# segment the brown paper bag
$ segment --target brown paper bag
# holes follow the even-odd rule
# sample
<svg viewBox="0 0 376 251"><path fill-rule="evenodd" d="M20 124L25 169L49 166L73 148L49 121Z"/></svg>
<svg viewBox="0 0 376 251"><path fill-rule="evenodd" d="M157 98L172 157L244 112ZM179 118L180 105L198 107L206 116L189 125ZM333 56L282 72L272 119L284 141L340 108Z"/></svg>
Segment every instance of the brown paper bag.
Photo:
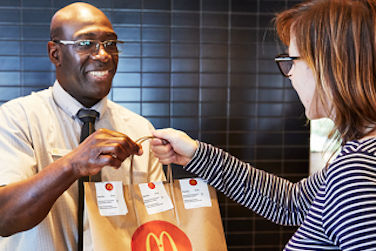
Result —
<svg viewBox="0 0 376 251"><path fill-rule="evenodd" d="M174 182L163 184L173 203L174 208L170 210L150 215L147 213L140 190L138 185L123 185L123 191L128 211L127 215L115 216L100 216L96 198L96 191L94 183L85 183L85 199L87 212L92 240L92 245L95 251L111 251L115 250L150 251L218 251L227 250L221 218L215 190L209 186L209 190L212 206L193 209L185 209L179 183L176 179Z"/></svg>

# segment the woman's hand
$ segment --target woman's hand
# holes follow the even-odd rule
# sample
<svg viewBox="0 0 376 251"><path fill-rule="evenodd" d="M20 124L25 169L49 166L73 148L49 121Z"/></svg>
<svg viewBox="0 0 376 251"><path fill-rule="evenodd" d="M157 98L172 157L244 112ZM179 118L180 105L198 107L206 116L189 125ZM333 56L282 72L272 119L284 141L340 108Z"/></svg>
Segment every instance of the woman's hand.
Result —
<svg viewBox="0 0 376 251"><path fill-rule="evenodd" d="M198 143L182 131L177 130L170 128L166 129L162 129L154 131L152 135L156 137L151 142L151 148L155 156L159 159L161 163L166 164L175 163L173 164L186 165L191 160L196 151L198 147Z"/></svg>

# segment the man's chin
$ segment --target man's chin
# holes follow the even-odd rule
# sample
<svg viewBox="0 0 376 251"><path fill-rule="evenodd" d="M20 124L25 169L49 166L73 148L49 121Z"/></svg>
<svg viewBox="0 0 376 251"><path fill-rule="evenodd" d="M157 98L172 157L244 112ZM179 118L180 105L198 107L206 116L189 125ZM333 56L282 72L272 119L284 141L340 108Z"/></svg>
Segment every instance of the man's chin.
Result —
<svg viewBox="0 0 376 251"><path fill-rule="evenodd" d="M111 84L105 83L96 82L96 83L91 82L91 83L87 85L88 90L87 91L87 96L91 98L100 100L101 99L108 95L108 92L109 94L111 88Z"/></svg>

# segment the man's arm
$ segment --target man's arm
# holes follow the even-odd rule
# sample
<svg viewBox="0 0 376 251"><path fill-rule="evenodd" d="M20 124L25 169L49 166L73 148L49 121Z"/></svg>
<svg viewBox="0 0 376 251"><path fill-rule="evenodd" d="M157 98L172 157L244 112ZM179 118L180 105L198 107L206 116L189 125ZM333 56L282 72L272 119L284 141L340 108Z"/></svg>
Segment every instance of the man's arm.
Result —
<svg viewBox="0 0 376 251"><path fill-rule="evenodd" d="M142 155L142 149L127 136L123 134L105 129L100 129L90 136L75 149L65 156L46 167L39 173L29 178L0 188L0 229L0 236L8 236L18 232L32 228L43 220L46 216L56 200L66 190L80 177L94 175L100 171L104 166L111 166L118 168L125 159L132 154Z"/></svg>
<svg viewBox="0 0 376 251"><path fill-rule="evenodd" d="M0 236L9 236L15 233L29 229L35 226L43 220L46 216L56 200L77 178L73 174L73 169L64 163L64 159L63 158L56 161L44 169L39 173L25 180L5 186L0 188L0 213L2 216L0 219Z"/></svg>

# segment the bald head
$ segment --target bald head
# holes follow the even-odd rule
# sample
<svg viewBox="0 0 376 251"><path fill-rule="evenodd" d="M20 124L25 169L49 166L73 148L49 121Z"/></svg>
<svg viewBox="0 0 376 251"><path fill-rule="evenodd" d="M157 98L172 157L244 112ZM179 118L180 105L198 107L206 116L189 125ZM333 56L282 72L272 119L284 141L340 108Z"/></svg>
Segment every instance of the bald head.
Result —
<svg viewBox="0 0 376 251"><path fill-rule="evenodd" d="M50 26L50 34L51 40L60 39L71 39L75 31L86 26L94 25L101 25L107 28L112 31L112 27L111 23L107 17L102 11L95 7L87 3L80 2L76 2L65 7L57 11L52 18Z"/></svg>
<svg viewBox="0 0 376 251"><path fill-rule="evenodd" d="M104 45L100 45L96 53L84 53L75 47L77 41L97 41L101 42L118 39L109 20L104 13L97 8L89 4L79 2L67 6L56 12L51 21L50 31L51 41L48 42L48 48L49 58L56 68L56 78L64 90L86 107L91 107L104 97L109 93L114 75L115 75L118 63L118 55L109 53L106 49Z"/></svg>

